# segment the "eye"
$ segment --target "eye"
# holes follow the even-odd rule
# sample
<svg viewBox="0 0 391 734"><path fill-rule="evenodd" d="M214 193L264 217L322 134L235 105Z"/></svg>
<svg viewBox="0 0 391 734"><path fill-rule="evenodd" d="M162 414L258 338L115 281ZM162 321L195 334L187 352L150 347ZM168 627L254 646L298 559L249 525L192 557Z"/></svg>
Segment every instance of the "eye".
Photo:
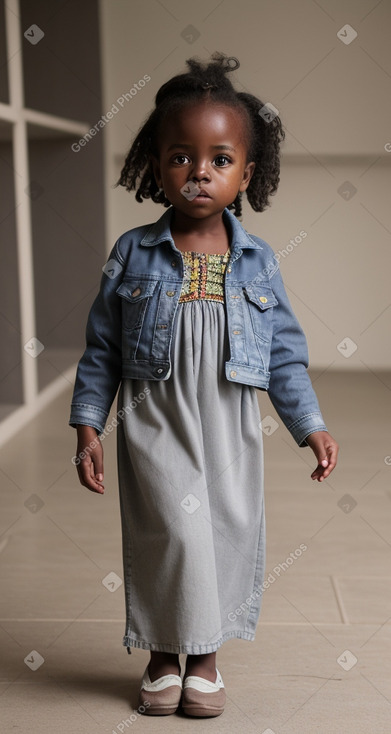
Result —
<svg viewBox="0 0 391 734"><path fill-rule="evenodd" d="M228 164L231 163L231 159L228 156L221 154L217 156L216 155L215 162L214 160L216 166L219 167L224 167Z"/></svg>
<svg viewBox="0 0 391 734"><path fill-rule="evenodd" d="M178 165L182 165L187 162L189 161L189 157L183 154L178 154L172 159L174 163L177 163Z"/></svg>

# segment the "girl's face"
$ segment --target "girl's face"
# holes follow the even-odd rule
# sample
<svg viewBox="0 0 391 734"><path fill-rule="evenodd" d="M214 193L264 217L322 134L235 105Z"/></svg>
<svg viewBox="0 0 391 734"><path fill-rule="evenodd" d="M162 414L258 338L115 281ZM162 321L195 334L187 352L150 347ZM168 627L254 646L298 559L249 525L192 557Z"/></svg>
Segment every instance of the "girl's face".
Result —
<svg viewBox="0 0 391 734"><path fill-rule="evenodd" d="M255 162L246 163L247 153L246 126L241 113L233 107L206 101L195 103L167 116L161 127L159 142L159 158L152 157L153 169L157 185L163 188L167 198L176 209L191 218L204 219L221 212L234 201L238 193L246 190L255 167ZM195 182L207 196L198 196L190 201L180 190L189 181Z"/></svg>

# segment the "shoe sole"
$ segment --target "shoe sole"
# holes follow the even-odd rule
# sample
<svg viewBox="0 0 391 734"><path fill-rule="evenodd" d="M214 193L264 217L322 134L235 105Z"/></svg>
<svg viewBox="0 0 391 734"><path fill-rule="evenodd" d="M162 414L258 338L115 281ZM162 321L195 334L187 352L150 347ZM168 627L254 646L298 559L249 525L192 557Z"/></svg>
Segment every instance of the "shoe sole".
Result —
<svg viewBox="0 0 391 734"><path fill-rule="evenodd" d="M201 709L197 706L191 709L186 706L186 708L183 708L183 713L188 716L192 716L203 717L204 719L209 718L213 716L219 716L223 713L224 709Z"/></svg>
<svg viewBox="0 0 391 734"><path fill-rule="evenodd" d="M199 717L215 717L220 715L224 712L224 708L216 708L203 707L197 704L192 705L191 704L187 705L182 705L182 709L185 714L190 716Z"/></svg>
<svg viewBox="0 0 391 734"><path fill-rule="evenodd" d="M172 714L176 712L178 707L172 707L168 709L165 709L161 707L151 708L153 707L149 707L142 713L145 715L168 715Z"/></svg>
<svg viewBox="0 0 391 734"><path fill-rule="evenodd" d="M166 706L162 705L152 705L146 706L146 700L145 695L140 697L138 703L139 709L145 709L141 713L145 715L169 715L174 713L178 710L179 703L175 705Z"/></svg>

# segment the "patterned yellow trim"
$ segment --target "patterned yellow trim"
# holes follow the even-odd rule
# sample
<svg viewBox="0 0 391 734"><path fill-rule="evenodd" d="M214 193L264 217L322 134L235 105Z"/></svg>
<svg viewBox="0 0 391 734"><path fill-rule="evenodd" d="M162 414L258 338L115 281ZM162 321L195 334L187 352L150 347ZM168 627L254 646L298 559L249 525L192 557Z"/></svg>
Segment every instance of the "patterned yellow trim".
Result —
<svg viewBox="0 0 391 734"><path fill-rule="evenodd" d="M220 302L224 302L224 274L230 254L229 248L225 254L213 254L190 251L181 252L184 264L184 278L179 302L187 302L199 299L211 300Z"/></svg>

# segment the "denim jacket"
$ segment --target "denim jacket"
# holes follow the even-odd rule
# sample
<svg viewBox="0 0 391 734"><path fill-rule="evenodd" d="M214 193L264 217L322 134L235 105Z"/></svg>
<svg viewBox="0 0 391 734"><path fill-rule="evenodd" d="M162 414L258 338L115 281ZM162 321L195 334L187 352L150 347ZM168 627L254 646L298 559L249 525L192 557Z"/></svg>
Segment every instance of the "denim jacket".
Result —
<svg viewBox="0 0 391 734"><path fill-rule="evenodd" d="M122 378L154 380L168 380L175 367L171 360L171 347L175 326L175 318L184 275L182 256L171 235L170 224L173 208L169 207L155 223L134 228L121 235L115 243L103 268L99 291L90 309L86 327L86 348L78 364L71 406L69 425L85 424L95 427L99 434L103 433L109 412ZM319 430L327 431L307 369L309 365L307 341L289 302L274 251L263 239L248 234L234 215L226 207L222 215L230 237L230 255L224 277L225 304L230 355L224 366L226 380L246 384L267 391L279 416L299 446L307 446L306 435Z"/></svg>

